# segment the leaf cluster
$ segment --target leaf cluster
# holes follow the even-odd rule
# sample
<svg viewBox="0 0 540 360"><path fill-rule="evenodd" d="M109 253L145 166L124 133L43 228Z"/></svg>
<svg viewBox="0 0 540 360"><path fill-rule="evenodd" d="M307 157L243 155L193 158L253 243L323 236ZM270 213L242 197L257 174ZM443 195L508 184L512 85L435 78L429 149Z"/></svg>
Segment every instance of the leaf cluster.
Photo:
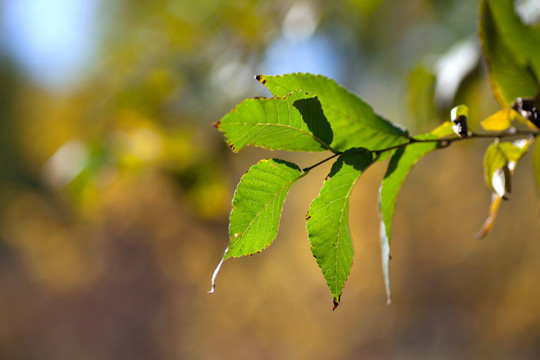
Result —
<svg viewBox="0 0 540 360"><path fill-rule="evenodd" d="M343 288L350 272L354 253L348 219L351 192L359 177L373 164L390 157L379 192L380 238L383 272L389 304L391 297L389 267L393 217L398 195L404 180L418 161L432 151L446 147L456 141L481 138L492 138L496 141L487 148L484 160L485 180L493 195L489 215L477 237L484 237L491 228L502 199L507 199L511 189L511 178L518 162L528 150L538 134L538 117L540 61L540 28L533 28L522 23L513 11L513 2L509 0L486 0L481 3L480 35L490 72L490 80L501 110L481 122L484 132L478 133L468 128L468 107L462 104L452 110L450 119L429 133L411 136L408 131L377 114L367 103L332 80L320 75L299 73L276 76L257 75L256 79L269 89L274 97L245 100L214 125L223 133L231 149L236 152L248 145L277 150L331 153L324 161L305 168L281 159L265 159L253 166L240 180L233 199L229 230L230 243L213 277L212 292L217 274L224 260L260 252L271 244L277 235L283 203L290 188L314 168L327 161L335 160L317 196L312 202L306 215L306 228L312 252L330 290L334 309L339 305ZM534 145L536 183L540 189L539 153L540 146ZM502 140L508 137L518 137L512 142Z"/></svg>

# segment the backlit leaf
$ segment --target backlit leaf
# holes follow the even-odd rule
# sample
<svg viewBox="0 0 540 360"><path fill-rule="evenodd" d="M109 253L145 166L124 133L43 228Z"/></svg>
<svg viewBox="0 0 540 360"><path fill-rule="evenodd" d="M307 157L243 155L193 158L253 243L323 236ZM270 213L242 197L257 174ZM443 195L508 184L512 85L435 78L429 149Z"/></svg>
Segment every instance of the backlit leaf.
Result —
<svg viewBox="0 0 540 360"><path fill-rule="evenodd" d="M387 295L387 303L391 303L390 279L389 270L391 235L395 206L400 189L406 177L417 162L425 155L441 146L440 142L418 142L399 149L395 153L392 157L389 164L381 186L379 195L380 227L380 238L383 275L385 283ZM430 133L414 137L419 140L438 139L453 134L452 126L452 122L445 122Z"/></svg>
<svg viewBox="0 0 540 360"><path fill-rule="evenodd" d="M312 203L307 215L307 230L312 252L318 264L321 269L333 298L334 309L338 306L343 288L352 264L354 251L349 229L348 219L349 209L349 198L354 185L360 176L373 161L371 153L363 149L354 149L344 153L337 159L325 181L319 194Z"/></svg>
<svg viewBox="0 0 540 360"><path fill-rule="evenodd" d="M229 244L221 261L216 268L212 277L212 288L210 292L214 291L216 278L223 262L230 257L239 257L256 253L261 251L270 245L276 237L284 201L287 194L292 185L305 175L297 165L283 160L275 159L262 160L250 168L240 181L234 195L229 222Z"/></svg>
<svg viewBox="0 0 540 360"><path fill-rule="evenodd" d="M272 76L260 75L256 78L263 84L276 96L281 97L295 90L302 90L316 95L322 106L323 111L333 131L333 139L330 145L338 151L345 151L352 148L359 147L374 151L401 144L407 143L409 139L406 131L378 115L374 112L372 108L357 96L344 88L332 80L320 75L296 73L279 76Z"/></svg>
<svg viewBox="0 0 540 360"><path fill-rule="evenodd" d="M506 130L512 126L512 121L516 113L513 109L509 108L504 109L500 110L487 118L481 122L481 126L488 131L502 131Z"/></svg>
<svg viewBox="0 0 540 360"><path fill-rule="evenodd" d="M224 258L237 257L248 255L261 251L272 243L277 234L282 207L286 196L292 185L304 175L297 165L283 160L275 159L262 160L251 168L240 180L233 199L229 228L230 244Z"/></svg>
<svg viewBox="0 0 540 360"><path fill-rule="evenodd" d="M281 98L258 98L245 100L217 123L215 124L225 135L229 144L234 151L238 151L246 145L253 145L275 150L304 151L323 151L328 150L333 137L332 130L322 111L320 103L315 95L300 91L296 91Z"/></svg>

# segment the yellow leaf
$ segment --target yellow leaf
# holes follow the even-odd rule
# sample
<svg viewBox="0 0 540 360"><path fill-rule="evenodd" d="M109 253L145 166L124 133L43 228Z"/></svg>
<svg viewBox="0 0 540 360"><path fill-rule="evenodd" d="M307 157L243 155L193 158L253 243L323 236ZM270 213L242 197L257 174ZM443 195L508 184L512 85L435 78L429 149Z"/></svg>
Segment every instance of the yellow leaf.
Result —
<svg viewBox="0 0 540 360"><path fill-rule="evenodd" d="M430 134L434 135L438 138L440 138L454 134L454 132L452 128L453 123L450 121L446 121L438 127L431 132Z"/></svg>
<svg viewBox="0 0 540 360"><path fill-rule="evenodd" d="M502 198L498 195L494 193L492 195L492 199L489 214L480 231L476 236L477 239L481 239L485 237L490 231L496 218L501 201Z"/></svg>
<svg viewBox="0 0 540 360"><path fill-rule="evenodd" d="M512 126L512 121L514 117L514 111L510 107L505 109L501 110L490 116L481 122L482 127L486 130L491 131L503 131L507 129Z"/></svg>

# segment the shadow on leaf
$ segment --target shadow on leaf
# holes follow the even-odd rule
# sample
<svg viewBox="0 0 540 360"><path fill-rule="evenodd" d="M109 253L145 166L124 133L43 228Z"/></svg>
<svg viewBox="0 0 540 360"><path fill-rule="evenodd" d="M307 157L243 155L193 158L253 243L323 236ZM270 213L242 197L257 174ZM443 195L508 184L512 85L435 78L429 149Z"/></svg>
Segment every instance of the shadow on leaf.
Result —
<svg viewBox="0 0 540 360"><path fill-rule="evenodd" d="M328 121L323 112L320 102L317 97L296 100L293 105L300 113L304 121L307 125L309 129L318 140L329 146L333 140L333 131Z"/></svg>

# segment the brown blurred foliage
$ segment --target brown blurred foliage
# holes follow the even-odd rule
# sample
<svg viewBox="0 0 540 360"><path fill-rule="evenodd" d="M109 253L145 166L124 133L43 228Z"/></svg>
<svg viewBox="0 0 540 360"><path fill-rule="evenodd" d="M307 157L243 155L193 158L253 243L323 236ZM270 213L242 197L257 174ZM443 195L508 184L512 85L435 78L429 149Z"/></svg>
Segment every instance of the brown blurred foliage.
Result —
<svg viewBox="0 0 540 360"><path fill-rule="evenodd" d="M396 211L392 256L393 304L386 307L380 263L376 198L384 167L373 167L358 183L351 202L350 221L356 252L354 264L338 311L331 313L331 298L309 249L304 219L309 204L318 191L329 167L317 168L292 189L285 206L279 234L274 244L260 255L226 262L219 276L216 293L209 296L210 278L227 244L227 218L235 184L252 163L263 157L281 157L308 166L318 161L321 155L274 153L251 148L233 155L211 124L244 98L267 94L251 77L264 71L265 51L282 33L284 20L296 1L155 0L132 2L100 2L100 46L84 83L61 95L34 84L4 52L0 72L0 353L2 359L452 359L537 359L540 355L540 307L538 221L529 155L518 165L511 200L504 203L492 234L482 242L472 239L487 214L489 191L482 182L482 154L487 142L457 144L424 158L405 182ZM456 96L449 101L434 103L435 59L464 37L475 36L477 1L411 1L305 1L315 14L316 32L329 38L340 49L341 83L360 94L381 114L418 132L435 126L454 104L467 103L471 109L471 119L477 121L495 109L484 66L479 63L462 79Z"/></svg>

